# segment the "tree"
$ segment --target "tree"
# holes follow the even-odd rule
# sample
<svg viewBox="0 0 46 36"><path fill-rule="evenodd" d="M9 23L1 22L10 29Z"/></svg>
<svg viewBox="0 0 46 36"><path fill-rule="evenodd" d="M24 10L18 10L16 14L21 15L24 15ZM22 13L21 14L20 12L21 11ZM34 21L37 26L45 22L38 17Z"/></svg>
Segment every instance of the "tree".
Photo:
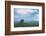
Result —
<svg viewBox="0 0 46 36"><path fill-rule="evenodd" d="M23 23L24 21L24 19L21 19L20 22Z"/></svg>

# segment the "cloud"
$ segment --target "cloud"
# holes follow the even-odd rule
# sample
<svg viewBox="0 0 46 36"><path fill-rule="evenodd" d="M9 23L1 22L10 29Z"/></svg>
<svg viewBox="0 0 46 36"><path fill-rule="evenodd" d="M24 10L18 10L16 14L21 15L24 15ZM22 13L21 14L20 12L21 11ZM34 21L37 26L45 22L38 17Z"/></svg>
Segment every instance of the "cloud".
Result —
<svg viewBox="0 0 46 36"><path fill-rule="evenodd" d="M14 9L15 13L16 13L24 15L30 13L31 14L35 12L37 12L37 10L33 9L22 8L18 9L20 8L16 8Z"/></svg>

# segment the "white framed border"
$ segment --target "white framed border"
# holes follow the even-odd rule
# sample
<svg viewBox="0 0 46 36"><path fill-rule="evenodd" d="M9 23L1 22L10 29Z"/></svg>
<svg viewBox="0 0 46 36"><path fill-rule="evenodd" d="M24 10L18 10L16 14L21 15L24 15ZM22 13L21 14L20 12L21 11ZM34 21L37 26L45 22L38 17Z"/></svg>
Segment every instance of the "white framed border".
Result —
<svg viewBox="0 0 46 36"><path fill-rule="evenodd" d="M11 5L11 29L10 27L11 31L26 31L29 30L27 31L32 30L42 30L42 7L40 6L28 6L16 5ZM28 8L39 9L39 27L18 27L14 28L14 8Z"/></svg>

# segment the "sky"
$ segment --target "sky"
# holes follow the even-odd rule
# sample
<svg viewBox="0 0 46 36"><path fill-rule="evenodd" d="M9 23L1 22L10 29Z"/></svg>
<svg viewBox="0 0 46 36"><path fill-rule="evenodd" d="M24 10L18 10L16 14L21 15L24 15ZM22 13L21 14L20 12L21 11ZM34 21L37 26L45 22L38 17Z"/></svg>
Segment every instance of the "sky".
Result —
<svg viewBox="0 0 46 36"><path fill-rule="evenodd" d="M29 8L14 8L14 20L17 21L21 21L19 20L24 19L24 22L28 22L35 21L39 21L39 9L35 9Z"/></svg>

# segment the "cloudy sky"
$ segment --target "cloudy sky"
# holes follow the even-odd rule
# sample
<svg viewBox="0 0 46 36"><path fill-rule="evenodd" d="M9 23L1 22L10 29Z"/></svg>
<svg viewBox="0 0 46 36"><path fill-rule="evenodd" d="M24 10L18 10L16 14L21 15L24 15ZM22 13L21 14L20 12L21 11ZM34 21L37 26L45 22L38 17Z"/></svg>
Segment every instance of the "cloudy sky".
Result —
<svg viewBox="0 0 46 36"><path fill-rule="evenodd" d="M40 20L39 19L39 10L37 9L25 8L14 8L14 17L15 21L21 21L19 20L24 19L25 22L36 21Z"/></svg>

